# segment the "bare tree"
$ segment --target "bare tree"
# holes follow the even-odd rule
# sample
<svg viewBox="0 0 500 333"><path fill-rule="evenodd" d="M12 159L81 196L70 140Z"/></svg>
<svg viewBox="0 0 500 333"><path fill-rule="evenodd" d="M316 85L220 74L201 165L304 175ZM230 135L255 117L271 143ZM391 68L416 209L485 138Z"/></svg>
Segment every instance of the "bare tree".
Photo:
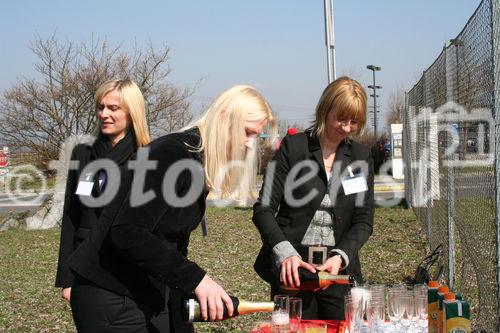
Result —
<svg viewBox="0 0 500 333"><path fill-rule="evenodd" d="M106 40L94 40L89 44L82 43L77 45L69 41L59 42L54 35L46 39L38 37L30 44L30 48L39 60L35 67L39 75L37 79L24 78L2 93L0 100L0 138L15 151L29 152L41 166L46 166L47 162L57 158L59 150L64 141L72 135L93 133L96 128L96 118L93 101L94 92L101 84L110 79L119 79L130 78L140 86L146 100L148 122L153 137L182 127L191 120L190 105L189 98L194 90L190 88L179 89L168 81L171 71L168 61L170 49L166 46L155 49L151 43L144 51L134 44L130 52L121 46L110 47Z"/></svg>
<svg viewBox="0 0 500 333"><path fill-rule="evenodd" d="M393 91L389 97L388 108L389 106L389 113L387 117L387 125L390 130L390 124L397 123L401 123L402 121L401 116L404 111L405 103L405 99L404 92L401 88L397 90Z"/></svg>

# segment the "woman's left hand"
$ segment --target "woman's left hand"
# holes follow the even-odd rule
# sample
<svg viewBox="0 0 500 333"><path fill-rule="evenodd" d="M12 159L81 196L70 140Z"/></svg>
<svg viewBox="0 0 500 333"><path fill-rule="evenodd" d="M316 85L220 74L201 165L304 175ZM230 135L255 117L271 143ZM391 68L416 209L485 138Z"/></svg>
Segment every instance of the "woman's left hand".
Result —
<svg viewBox="0 0 500 333"><path fill-rule="evenodd" d="M340 255L336 255L334 256L329 258L321 265L315 268L319 271L325 271L333 275L338 275L339 272L342 265L343 260L341 256Z"/></svg>

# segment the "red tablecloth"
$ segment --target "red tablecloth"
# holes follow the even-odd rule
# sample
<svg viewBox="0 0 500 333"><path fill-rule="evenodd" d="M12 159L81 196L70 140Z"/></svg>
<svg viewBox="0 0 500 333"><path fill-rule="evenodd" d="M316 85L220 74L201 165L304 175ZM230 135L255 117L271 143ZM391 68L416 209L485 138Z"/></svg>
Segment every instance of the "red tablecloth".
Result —
<svg viewBox="0 0 500 333"><path fill-rule="evenodd" d="M346 325L344 321L332 320L302 320L301 323L302 328L304 328L305 324L306 323L323 324L327 323L327 333L344 333L345 331ZM267 333L271 333L271 328L272 327L269 326L261 328L261 332ZM257 330L253 330L251 333L259 332Z"/></svg>

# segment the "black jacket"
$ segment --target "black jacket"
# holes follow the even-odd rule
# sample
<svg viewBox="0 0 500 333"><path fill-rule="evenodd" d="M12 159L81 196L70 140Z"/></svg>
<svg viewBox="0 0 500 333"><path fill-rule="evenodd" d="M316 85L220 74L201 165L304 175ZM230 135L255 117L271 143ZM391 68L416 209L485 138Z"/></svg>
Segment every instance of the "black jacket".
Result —
<svg viewBox="0 0 500 333"><path fill-rule="evenodd" d="M58 265L55 286L64 288L71 287L74 277L67 264L68 259L74 251L88 235L90 231L98 222L102 209L98 207L94 208L86 206L81 200L80 196L75 193L81 177L82 170L90 163L98 159L105 158L110 159L116 163L120 168L124 168L126 163L137 149L135 136L132 129L114 148L111 144L108 139L100 135L98 137L92 145L88 144L78 144L73 150L71 156L71 161L78 161L78 168L68 171L61 227L61 233ZM92 191L92 197L96 198L100 196L101 192L105 188L99 186L97 173L94 177L94 187Z"/></svg>
<svg viewBox="0 0 500 333"><path fill-rule="evenodd" d="M263 245L254 266L257 273L265 280L270 283L277 278L273 271L272 249L275 245L283 241L288 241L299 251L301 241L307 229L327 190L327 181L320 144L318 139L308 131L292 136L286 136L273 160L276 168L272 180L265 179L257 201L254 206L253 221L261 235ZM362 165L366 166L364 173L369 189L360 196L361 205L355 205L358 194L345 195L340 177L334 177L331 185L334 189L334 195L331 199L333 203L333 218L336 248L345 252L349 259L349 264L344 273L353 275L358 281L362 281L358 251L371 235L374 215L373 172L373 162L369 149L365 146L350 140L344 140L339 146L336 155L334 170L340 170L341 177L349 175L347 167L351 165L354 175L362 171ZM302 161L315 164L318 171L306 182L293 189L293 197L297 200L313 193L310 200L305 204L295 208L285 200L285 182L293 167ZM309 168L304 166L298 173L298 177L302 176L308 172ZM266 189L269 199L266 204Z"/></svg>
<svg viewBox="0 0 500 333"><path fill-rule="evenodd" d="M101 213L99 223L69 260L70 267L80 275L101 287L130 297L159 311L164 304L163 298L167 288L178 290L184 294L190 294L204 277L205 271L186 258L190 234L200 223L205 211L206 192L204 186L196 193L194 201L188 205L177 207L170 198L165 199L164 193L175 191L176 195L181 198L190 190L194 176L199 183L204 184L204 175L201 162L201 154L195 150L200 144L200 137L197 128L185 132L170 134L157 139L149 145L149 161L157 161L157 169L147 172L144 187L139 187L144 194L151 190L156 198L134 208L131 204L133 172L123 173L120 189L117 196ZM198 168L194 167L193 173L183 170L178 177L170 178L175 172L171 165L180 161L181 167L193 162Z"/></svg>

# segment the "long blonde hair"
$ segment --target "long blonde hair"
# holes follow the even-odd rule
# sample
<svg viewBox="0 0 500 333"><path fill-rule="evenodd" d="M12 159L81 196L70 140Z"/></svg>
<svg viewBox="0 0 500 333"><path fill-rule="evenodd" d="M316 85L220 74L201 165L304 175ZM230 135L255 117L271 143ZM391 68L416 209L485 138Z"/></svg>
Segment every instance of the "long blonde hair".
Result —
<svg viewBox="0 0 500 333"><path fill-rule="evenodd" d="M199 149L203 154L203 161L207 186L220 198L229 198L244 201L253 196L252 188L255 181L257 170L257 158L258 146L257 142L244 153L242 138L245 134L245 123L267 121L269 134L273 135L276 131L276 121L269 104L264 98L254 87L246 85L237 85L220 94L208 108L201 118L185 128L198 127L200 131L202 142Z"/></svg>
<svg viewBox="0 0 500 333"><path fill-rule="evenodd" d="M363 86L357 81L345 76L343 76L329 84L324 90L317 105L315 115L314 131L319 139L325 134L326 118L329 112L333 112L338 119L352 119L358 121L358 128L356 134L359 134L364 129L366 122L367 96Z"/></svg>
<svg viewBox="0 0 500 333"><path fill-rule="evenodd" d="M130 115L136 138L137 145L141 147L149 144L151 140L146 119L144 98L140 89L135 82L128 79L122 80L109 80L100 86L95 93L94 97L96 110L102 98L111 91L117 91L120 97L120 102L125 111Z"/></svg>

